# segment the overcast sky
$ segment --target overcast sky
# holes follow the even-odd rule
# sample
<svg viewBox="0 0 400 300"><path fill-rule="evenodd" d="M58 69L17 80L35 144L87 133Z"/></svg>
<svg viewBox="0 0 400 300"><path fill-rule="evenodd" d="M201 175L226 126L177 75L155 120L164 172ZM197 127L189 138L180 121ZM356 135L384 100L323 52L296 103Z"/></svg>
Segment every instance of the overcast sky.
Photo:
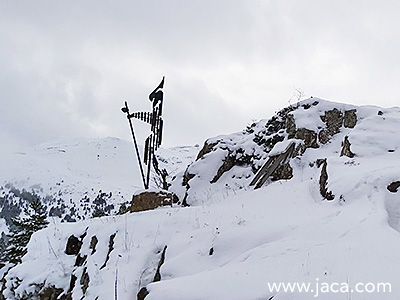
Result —
<svg viewBox="0 0 400 300"><path fill-rule="evenodd" d="M279 109L287 106L296 89L302 90L304 95L353 104L369 104L387 107L399 105L400 52L400 1L339 0L331 1L316 0L312 1L299 0L259 1L255 0L149 1L86 1L22 1L0 0L0 139L10 145L30 145L62 137L100 137L113 136L131 140L128 121L119 109L127 99L131 110L150 110L148 95L165 75L164 102L164 146L202 144L207 137L240 131L254 119L269 118ZM146 129L134 122L140 132Z"/></svg>

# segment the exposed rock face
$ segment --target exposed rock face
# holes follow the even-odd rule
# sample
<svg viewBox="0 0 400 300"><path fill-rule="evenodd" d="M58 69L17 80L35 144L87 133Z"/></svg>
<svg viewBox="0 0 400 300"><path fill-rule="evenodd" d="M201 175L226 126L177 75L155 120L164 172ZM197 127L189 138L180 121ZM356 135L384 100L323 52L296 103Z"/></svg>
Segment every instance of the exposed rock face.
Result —
<svg viewBox="0 0 400 300"><path fill-rule="evenodd" d="M288 180L292 178L293 176L293 169L288 162L285 164L281 165L272 173L271 178L272 181L283 180Z"/></svg>
<svg viewBox="0 0 400 300"><path fill-rule="evenodd" d="M320 143L325 144L329 142L331 137L328 132L328 131L324 129L322 130L318 133L318 139Z"/></svg>
<svg viewBox="0 0 400 300"><path fill-rule="evenodd" d="M171 206L175 203L178 203L179 199L175 194L163 191L157 192L144 192L138 195L134 195L131 203L130 212L136 212L150 210L154 209L161 206Z"/></svg>
<svg viewBox="0 0 400 300"><path fill-rule="evenodd" d="M91 249L92 250L91 255L93 255L96 251L96 247L98 243L98 240L96 236L95 235L91 237L91 239L89 249Z"/></svg>
<svg viewBox="0 0 400 300"><path fill-rule="evenodd" d="M200 150L196 159L197 160L201 159L202 158L207 154L213 151L215 146L218 144L218 140L217 142L210 143L207 141L205 141L203 148Z"/></svg>
<svg viewBox="0 0 400 300"><path fill-rule="evenodd" d="M32 284L30 288L31 288L30 292L26 293L25 293L21 296L17 296L15 299L14 297L11 299L26 300L36 299L41 300L72 300L70 297L64 294L63 295L64 291L62 288L58 288L54 285L46 286L43 283L39 284ZM0 300L6 300L10 298L6 298L2 295L0 295Z"/></svg>
<svg viewBox="0 0 400 300"><path fill-rule="evenodd" d="M183 175L182 182L182 186L186 187L186 192L183 198L182 203L183 206L188 206L187 201L187 191L188 191L190 187L189 182L191 179L195 177L195 174L192 174L188 172L188 169L186 169Z"/></svg>
<svg viewBox="0 0 400 300"><path fill-rule="evenodd" d="M110 257L111 252L114 250L114 241L116 234L115 232L114 234L110 235L108 247L108 250L105 262L104 263L100 268L100 270L106 267L107 264Z"/></svg>
<svg viewBox="0 0 400 300"><path fill-rule="evenodd" d="M345 111L344 118L344 127L349 128L354 128L357 122L357 120L356 109L351 109L353 110L349 110Z"/></svg>
<svg viewBox="0 0 400 300"><path fill-rule="evenodd" d="M320 118L326 124L326 128L322 129L317 132L307 128L297 128L294 116L289 113L286 119L286 123L285 125L289 140L291 138L302 139L304 142L304 146L302 150L303 154L307 148L318 148L319 146L318 140L321 144L325 144L329 142L332 136L340 132L340 128L343 126L347 128L354 128L357 122L357 117L355 109L345 111L344 113L335 107L334 109L326 111ZM314 105L318 105L318 102L311 104ZM306 109L312 106L305 107L301 106Z"/></svg>
<svg viewBox="0 0 400 300"><path fill-rule="evenodd" d="M296 133L296 127L295 120L293 115L288 115L287 120L286 118L286 123L285 128L286 126L286 131L288 134L288 138L294 138Z"/></svg>
<svg viewBox="0 0 400 300"><path fill-rule="evenodd" d="M74 266L76 267L81 266L84 264L87 258L87 255L83 255L83 256L79 253L76 258Z"/></svg>
<svg viewBox="0 0 400 300"><path fill-rule="evenodd" d="M210 182L210 183L214 183L218 181L218 180L223 174L231 169L235 164L235 157L233 156L227 156L223 161L222 165L220 167L217 172L217 173L214 177Z"/></svg>
<svg viewBox="0 0 400 300"><path fill-rule="evenodd" d="M313 106L315 106L319 104L319 101L315 101L311 103L306 103L301 105L301 107L302 107L306 110L312 107ZM313 98L312 96L311 98Z"/></svg>
<svg viewBox="0 0 400 300"><path fill-rule="evenodd" d="M333 109L325 112L325 113L322 117L321 115L321 120L326 124L327 128L327 132L331 137L335 134L339 133L341 126L342 128L343 118L343 113L339 110L335 108Z"/></svg>
<svg viewBox="0 0 400 300"><path fill-rule="evenodd" d="M50 286L41 291L39 295L39 299L42 300L53 300L60 299L59 296L64 292L63 289L58 288L54 286ZM67 299L64 297L60 298L63 299Z"/></svg>
<svg viewBox="0 0 400 300"><path fill-rule="evenodd" d="M179 181L180 187L172 189L183 199L182 204L193 202L191 194L195 195L193 199L200 194L192 189L192 182L207 180L210 184L214 184L221 181L221 178L228 178L222 175L229 173L238 181L239 188L243 185L244 179L252 176L246 171L241 171L250 167L253 174L257 174L269 159L275 155L274 148L277 152L276 145L291 140L297 144L296 149L290 159L301 156L309 149L316 149L330 142L333 136L345 128L354 128L357 123L357 110L350 106L341 105L313 99L309 99L292 106L286 107L278 112L270 119L252 123L243 132L231 135L208 139L199 153L196 162L190 165ZM274 169L273 173L269 174L271 180L290 179L293 175L293 166L288 162ZM350 149L350 143L347 137L343 143L343 148L341 154L350 157L354 157L354 153ZM211 162L214 174L204 167L205 161L197 162L204 159ZM322 168L321 184L327 183L325 178L326 166ZM333 195L322 189L325 199L333 199ZM183 193L181 186L187 187ZM303 140L302 144L297 140Z"/></svg>
<svg viewBox="0 0 400 300"><path fill-rule="evenodd" d="M78 255L82 245L82 241L73 235L71 235L68 239L66 247L65 252L67 255Z"/></svg>
<svg viewBox="0 0 400 300"><path fill-rule="evenodd" d="M343 116L342 112L335 108L333 110L327 111L325 113L322 117L321 115L321 119L326 125L326 129L322 129L319 133L318 135L320 143L325 144L329 141L332 136L338 133L343 122Z"/></svg>
<svg viewBox="0 0 400 300"><path fill-rule="evenodd" d="M90 280L89 276L87 272L87 268L85 268L83 272L82 276L80 280L81 287L84 295L85 293L86 295L86 292L89 286Z"/></svg>
<svg viewBox="0 0 400 300"><path fill-rule="evenodd" d="M4 295L3 297L3 293L5 288L6 281L5 278L5 274L0 280L0 300L5 300ZM5 266L3 265L1 268L2 268Z"/></svg>
<svg viewBox="0 0 400 300"><path fill-rule="evenodd" d="M300 139L304 141L304 150L307 148L319 148L319 146L317 142L317 134L316 132L309 129L303 128L301 128L297 130L295 136L296 139Z"/></svg>
<svg viewBox="0 0 400 300"><path fill-rule="evenodd" d="M161 255L156 272L154 277L153 282L156 282L161 280L161 275L160 271L161 267L164 263L165 262L165 258L167 247L167 245L166 245L163 250L161 254Z"/></svg>
<svg viewBox="0 0 400 300"><path fill-rule="evenodd" d="M327 186L328 181L327 164L327 159L320 159L318 160L317 161L317 166L320 167L322 166L319 183L320 185L320 193L323 198L327 200L333 200L335 196L333 195L331 191L328 191Z"/></svg>
<svg viewBox="0 0 400 300"><path fill-rule="evenodd" d="M81 254L81 249L85 238L87 234L86 230L85 233L81 235L79 239L73 235L71 235L67 242L66 253L72 255L76 255L76 258L73 271L70 276L70 282L68 291L64 294L63 294L53 299L66 300L73 300L72 295L77 283L78 282L83 293L85 295L90 283L90 278L86 266L88 254ZM89 249L92 249L91 256L96 252L96 247L98 240L96 236L92 236L90 242ZM109 251L107 254L106 261L100 269L104 267L108 261L109 255L113 248L115 234L110 236L109 247ZM78 269L83 269L79 281L76 273ZM42 299L49 299L47 298L39 298ZM62 290L63 293L65 292Z"/></svg>
<svg viewBox="0 0 400 300"><path fill-rule="evenodd" d="M393 182L387 186L387 188L390 192L395 193L397 192L399 187L400 187L400 181L397 181Z"/></svg>
<svg viewBox="0 0 400 300"><path fill-rule="evenodd" d="M353 158L355 155L350 149L351 144L350 143L348 139L348 136L345 136L344 141L342 143L342 148L340 156L346 156L350 158Z"/></svg>
<svg viewBox="0 0 400 300"><path fill-rule="evenodd" d="M193 174L189 173L187 169L186 170L183 175L182 183L182 187L183 186L187 187L187 189L190 188L189 182L194 176L195 178L195 174Z"/></svg>
<svg viewBox="0 0 400 300"><path fill-rule="evenodd" d="M144 300L147 296L149 293L146 287L143 287L143 289L142 287L137 295L137 300Z"/></svg>
<svg viewBox="0 0 400 300"><path fill-rule="evenodd" d="M71 274L69 288L67 294L67 298L68 300L72 300L72 292L75 287L76 281L77 281L77 277L73 274Z"/></svg>
<svg viewBox="0 0 400 300"><path fill-rule="evenodd" d="M322 129L318 134L318 138L320 143L325 144L330 140L332 136L340 132L340 128L343 126L347 128L354 128L357 122L356 109L348 110L343 113L339 109L334 108L334 109L325 112L324 116L321 116L321 120L326 124L326 129Z"/></svg>

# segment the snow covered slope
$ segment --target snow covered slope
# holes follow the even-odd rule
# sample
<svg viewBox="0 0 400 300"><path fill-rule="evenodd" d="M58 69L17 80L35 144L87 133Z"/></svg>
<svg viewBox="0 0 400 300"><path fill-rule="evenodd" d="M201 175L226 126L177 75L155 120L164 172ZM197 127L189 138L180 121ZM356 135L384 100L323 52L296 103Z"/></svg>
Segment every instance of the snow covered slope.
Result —
<svg viewBox="0 0 400 300"><path fill-rule="evenodd" d="M55 223L33 235L22 263L11 269L6 278L4 294L7 299L32 299L40 294L43 299L70 299L125 300L132 299L161 300L216 299L243 300L336 299L391 300L400 299L400 192L390 184L400 181L400 112L399 108L358 107L325 101L313 98L278 112L272 119L259 121L240 133L209 139L190 167L176 174L171 187L190 207L164 207L151 211L98 218L72 223ZM274 172L260 189L249 186L255 174L268 159L280 154L293 141L297 149L279 172ZM271 284L299 283L310 284L310 292L273 290Z"/></svg>

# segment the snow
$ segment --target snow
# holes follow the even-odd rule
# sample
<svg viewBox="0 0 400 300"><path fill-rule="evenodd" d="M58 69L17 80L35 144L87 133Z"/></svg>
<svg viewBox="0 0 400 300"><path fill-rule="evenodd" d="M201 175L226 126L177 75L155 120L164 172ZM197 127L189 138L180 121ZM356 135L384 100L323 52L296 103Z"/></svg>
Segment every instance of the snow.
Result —
<svg viewBox="0 0 400 300"><path fill-rule="evenodd" d="M355 129L343 128L326 144L317 149L308 149L303 155L292 160L294 178L273 182L256 191L248 186L252 173L249 166L236 166L224 174L216 184L210 183L228 150L219 148L194 162L192 150L182 148L173 155L166 150L165 156L176 157L163 163L172 165L177 177L181 176L188 163L192 163L187 170L196 176L190 181L192 202L190 207L163 207L150 211L91 219L65 225L54 221L46 228L33 235L22 263L11 269L7 277L6 299L14 300L11 277L22 280L15 291L20 296L36 288L32 283L45 282L46 286L56 285L67 293L72 273L78 278L73 294L73 299L91 299L104 300L115 299L115 282L118 300L134 299L142 287L147 287L149 294L145 300L230 299L266 300L313 299L394 300L400 298L400 280L398 275L400 252L400 193L390 193L386 187L393 181L400 180L400 137L396 131L400 124L400 110L352 106L319 100L319 105L294 111L296 123L309 129L322 128L320 117L328 109L357 110L358 121ZM321 293L315 298L315 293L285 292L277 293L269 290L268 284L281 282L340 283L349 282L352 287L358 282L367 283L388 282L392 288L391 293L351 293ZM111 172L100 176L94 171L89 179L118 187L128 195L133 193L130 181L121 177L129 175L117 161L107 161L105 155L100 158ZM315 164L319 158L327 158L328 188L336 196L333 201L324 201L319 193L319 170ZM76 257L64 253L69 235L79 237L85 234L80 254L88 256L83 266L74 266ZM227 149L256 146L241 133L228 136L220 136L208 141L219 140ZM60 144L54 149L40 150L57 160L73 150ZM341 143L347 135L355 158L340 157ZM161 268L161 281L152 282L163 250L167 245L165 261ZM90 283L84 296L78 280L84 271L89 275ZM96 156L90 161L81 162L89 166L73 165L86 177L85 168L98 163ZM275 145L269 156L285 149L290 143L286 140ZM115 234L114 245L107 262L103 268L109 248L110 237ZM93 254L90 246L93 235L99 240ZM112 157L114 140L110 140L107 155ZM58 175L66 178L66 168L61 168ZM127 154L123 163L131 162ZM315 98L299 104L315 102ZM117 171L111 171L115 166L119 166ZM380 109L384 115L377 115Z"/></svg>
<svg viewBox="0 0 400 300"><path fill-rule="evenodd" d="M63 275L63 266L73 266L73 259L64 253L66 239L70 234L81 235L88 227L82 253L88 255L87 266L89 275L93 280L87 292L87 299L112 299L115 272L118 267L119 281L118 299L131 299L138 291L141 274L148 267L154 272L158 256L157 251L168 245L165 264L162 269L162 282L149 284L149 299L268 299L267 282L308 281L318 278L331 282L343 282L348 277L358 281L370 282L387 281L398 287L397 275L398 265L393 263L398 260L400 245L398 234L387 225L384 207L379 205L379 195L368 200L368 195L344 207L335 202L324 202L317 205L310 198L306 199L298 196L307 192L302 184L277 183L269 186L269 196L264 190L242 193L225 201L205 207L169 208L117 217L110 217L92 220L67 226L54 225L35 234L23 264L14 268L11 275L30 279L26 282L45 280L67 289L69 278ZM106 268L98 270L105 260L109 236L117 231L114 249ZM98 251L90 256L88 249L90 238L95 234L99 240ZM379 295L380 299L395 299L392 295L400 295L398 290L393 290L391 295ZM37 257L48 263L37 265ZM214 247L214 254L210 257L209 250ZM377 296L366 296L362 299L373 299ZM24 290L28 287L21 284L20 289ZM321 299L337 299L331 296ZM42 241L49 240L49 246ZM145 277L142 284L148 284ZM50 246L57 250L53 253ZM285 197L280 196L285 190Z"/></svg>
<svg viewBox="0 0 400 300"><path fill-rule="evenodd" d="M5 220L0 218L0 237L2 233L3 233L7 234L9 231L7 226Z"/></svg>
<svg viewBox="0 0 400 300"><path fill-rule="evenodd" d="M77 189L86 190L101 188L106 184L108 189L120 190L128 194L142 186L140 174L137 167L136 154L132 144L126 141L115 138L107 138L103 139L93 139L57 140L37 145L12 154L8 158L12 163L3 164L0 173L0 182L11 182L21 186L29 186L40 185L44 191L49 192L50 187L54 188L55 183L59 183L62 187L64 181L70 184L69 190ZM198 152L198 147L178 147L167 149L159 148L158 155L161 166L167 168L172 175L182 164L187 165L193 161L193 156Z"/></svg>

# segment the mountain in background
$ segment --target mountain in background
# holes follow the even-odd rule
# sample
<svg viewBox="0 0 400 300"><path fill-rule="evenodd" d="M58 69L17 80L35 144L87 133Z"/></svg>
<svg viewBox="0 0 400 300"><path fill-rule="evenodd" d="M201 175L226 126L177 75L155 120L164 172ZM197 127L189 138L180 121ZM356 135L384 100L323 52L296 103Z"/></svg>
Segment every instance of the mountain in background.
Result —
<svg viewBox="0 0 400 300"><path fill-rule="evenodd" d="M41 198L47 208L49 216L59 218L63 221L72 222L89 218L95 215L116 215L123 206L129 205L133 193L142 188L141 178L137 167L136 156L134 149L131 143L115 138L107 138L103 139L92 139L58 140L28 148L21 152L13 153L7 157L3 157L2 167L0 171L0 215L9 225L12 217L20 214L36 196ZM192 162L199 148L194 146L192 147L179 147L168 149L160 149L158 156L161 166L169 171L171 177L181 168L185 168ZM156 181L152 178L152 187L157 188Z"/></svg>
<svg viewBox="0 0 400 300"><path fill-rule="evenodd" d="M2 169L3 190L1 198L4 203L14 196L17 208L21 200L21 191L41 196L50 211L54 207L65 211L55 217L48 227L33 234L21 263L10 269L4 278L2 293L6 299L147 299L183 300L192 299L271 299L275 300L304 299L327 299L400 299L400 281L398 274L400 251L400 161L400 108L359 107L312 98L283 109L271 118L251 124L241 132L208 139L202 148L183 147L159 151L159 160L170 173L170 189L179 199L177 204L141 212L117 214L123 204L130 205L132 193L140 194L140 178L136 172L132 145L117 139L49 143L7 159L8 170ZM270 285L295 282L311 284L310 292L274 290ZM392 290L359 293L353 290L357 283L371 284L388 283ZM323 292L321 286L349 284L350 289L337 292ZM91 218L99 210L108 216Z"/></svg>

